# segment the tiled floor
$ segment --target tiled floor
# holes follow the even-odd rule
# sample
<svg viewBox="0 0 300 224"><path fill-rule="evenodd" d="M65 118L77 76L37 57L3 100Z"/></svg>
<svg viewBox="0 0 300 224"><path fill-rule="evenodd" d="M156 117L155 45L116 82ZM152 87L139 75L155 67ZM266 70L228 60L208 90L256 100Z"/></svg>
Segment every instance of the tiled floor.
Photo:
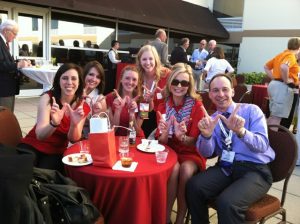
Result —
<svg viewBox="0 0 300 224"><path fill-rule="evenodd" d="M287 196L286 199L285 206L284 206L287 210L287 217L288 223L293 224L300 224L300 214L299 210L300 202L300 167L298 166L294 171L289 183ZM37 112L37 108L39 97L33 98L17 98L16 101L15 113L17 117L21 127L24 136L34 125L36 121ZM274 183L269 193L277 196L281 195L282 182ZM211 217L211 223L217 223L217 216L214 210L210 210ZM271 218L267 223L273 224L278 222L279 220L275 218ZM172 215L172 221L174 221L175 219L176 204L174 207L174 212ZM215 160L208 160L208 165L213 165L215 162Z"/></svg>

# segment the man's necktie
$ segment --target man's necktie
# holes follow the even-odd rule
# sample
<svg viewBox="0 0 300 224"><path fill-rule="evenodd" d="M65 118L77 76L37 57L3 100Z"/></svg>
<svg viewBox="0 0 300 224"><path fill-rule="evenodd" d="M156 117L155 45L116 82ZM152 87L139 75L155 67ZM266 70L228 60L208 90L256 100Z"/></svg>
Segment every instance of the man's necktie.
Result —
<svg viewBox="0 0 300 224"><path fill-rule="evenodd" d="M6 42L6 47L8 51L10 51L9 44L10 43Z"/></svg>
<svg viewBox="0 0 300 224"><path fill-rule="evenodd" d="M227 127L225 123L221 120L222 123L225 131L227 134L227 136L224 134L222 130L220 130L221 132L221 136L222 150L230 150L230 149L226 143L226 139L229 134L230 130ZM232 163L225 161L220 160L219 163L220 166L225 175L229 176L232 172ZM227 118L231 115L230 114L229 112L224 112L226 113L222 113L223 116Z"/></svg>

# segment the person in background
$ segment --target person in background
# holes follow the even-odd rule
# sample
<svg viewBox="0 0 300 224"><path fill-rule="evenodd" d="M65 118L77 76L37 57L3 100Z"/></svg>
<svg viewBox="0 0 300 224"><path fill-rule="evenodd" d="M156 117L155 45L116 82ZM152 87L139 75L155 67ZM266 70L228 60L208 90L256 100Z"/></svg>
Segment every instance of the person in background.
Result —
<svg viewBox="0 0 300 224"><path fill-rule="evenodd" d="M28 60L20 60L17 62L15 62L10 52L9 44L15 39L18 33L19 29L18 25L15 21L11 20L5 20L0 26L0 106L4 106L8 108L13 112L15 103L15 95L19 95L20 84L20 80L19 69L26 67L31 66L31 62Z"/></svg>
<svg viewBox="0 0 300 224"><path fill-rule="evenodd" d="M68 58L69 56L69 61L72 63L79 65L81 65L83 57L82 50L80 48L80 44L78 40L74 40L73 43L73 47L74 47L73 49L69 49Z"/></svg>
<svg viewBox="0 0 300 224"><path fill-rule="evenodd" d="M127 65L121 72L121 77L118 89L106 95L106 101L110 120L112 125L122 126L129 128L131 124L129 123L133 121L133 125L136 131L137 136L144 137L143 132L141 128L143 120L139 117L137 113L138 105L140 101L141 91L141 80L137 70L135 66ZM120 136L125 136L128 134L128 130L121 128L117 128L116 135Z"/></svg>
<svg viewBox="0 0 300 224"><path fill-rule="evenodd" d="M269 144L266 120L263 113L259 107L253 104L236 104L232 99L234 93L233 84L231 78L224 74L220 74L213 77L210 82L209 87L209 97L216 106L217 110L212 116L208 115L204 107L205 116L198 124L201 133L197 141L196 146L200 154L207 158L216 155L220 158L216 164L192 177L188 182L186 186L186 193L188 206L192 219L192 223L209 223L208 208L208 202L214 200L217 209L218 223L245 223L245 212L250 205L259 199L268 192L272 184L272 175L268 164L275 159L275 153Z"/></svg>
<svg viewBox="0 0 300 224"><path fill-rule="evenodd" d="M201 65L201 63L200 61L196 62L193 62L189 61L187 55L186 50L188 49L190 42L189 38L182 38L180 42L180 46L174 48L171 54L171 58L170 59L171 65L174 65L179 62L188 64L194 69L196 65L197 66Z"/></svg>
<svg viewBox="0 0 300 224"><path fill-rule="evenodd" d="M139 73L141 77L141 81L144 87L144 100L150 104L149 118L144 120L142 127L146 137L150 135L157 126L156 123L156 114L155 112L159 103L163 102L163 90L166 85L168 77L170 73L170 69L162 66L157 52L153 46L149 45L144 45L139 51L137 55L137 68Z"/></svg>
<svg viewBox="0 0 300 224"><path fill-rule="evenodd" d="M175 165L168 181L167 217L167 223L170 223L170 218L173 205L176 198L177 198L177 215L175 224L183 224L187 208L185 197L185 186L188 179L198 172L206 169L206 159L197 153L195 145L198 136L200 132L197 126L198 122L203 118L204 114L201 108L203 106L199 96L195 93L193 76L191 67L183 63L178 63L173 66L166 88L166 101L158 106L157 112L158 114L158 127L156 134L160 143L166 144L172 148L178 155L178 161ZM165 120L161 115L165 114Z"/></svg>
<svg viewBox="0 0 300 224"><path fill-rule="evenodd" d="M264 69L268 76L272 79L268 86L269 103L270 111L270 116L268 119L268 124L280 124L282 118L288 118L290 114L294 114L295 105L293 102L294 97L294 93L293 89L298 88L299 82L298 77L299 67L297 61L296 54L298 54L300 47L300 38L292 38L288 40L287 49L276 56L265 64ZM292 119L289 120L291 121L282 123L288 130Z"/></svg>
<svg viewBox="0 0 300 224"><path fill-rule="evenodd" d="M199 44L199 48L195 49L190 59L190 61L195 63L199 61L202 63L193 69L193 75L195 82L196 90L200 90L202 78L202 76L205 60L208 54L208 51L204 48L206 48L207 42L205 39L202 39Z"/></svg>
<svg viewBox="0 0 300 224"><path fill-rule="evenodd" d="M224 52L222 48L218 47L215 47L211 57L207 62L205 66L203 71L205 79L204 89L206 89L208 88L208 84L213 77L217 74L222 74L226 73L228 75L232 74L234 71L233 67L230 64L225 58Z"/></svg>
<svg viewBox="0 0 300 224"><path fill-rule="evenodd" d="M99 62L95 61L91 61L86 64L84 68L83 74L83 78L85 85L84 90L84 94L86 103L90 106L90 111L91 111L86 120L83 130L83 134L86 139L88 137L89 129L89 119L92 115L96 115L101 113L102 112L106 112L107 108L105 98L103 94L105 86L105 75L104 70L102 66Z"/></svg>
<svg viewBox="0 0 300 224"><path fill-rule="evenodd" d="M207 61L211 58L215 48L217 46L217 42L214 40L210 40L208 44L208 53L209 53L205 59L205 61Z"/></svg>
<svg viewBox="0 0 300 224"><path fill-rule="evenodd" d="M115 40L114 39L111 43L111 48L108 53L108 77L106 77L107 84L106 87L105 92L111 92L114 88L115 90L116 82L116 76L117 64L121 62L120 57L119 59L118 49L120 48L120 44L119 41Z"/></svg>
<svg viewBox="0 0 300 224"><path fill-rule="evenodd" d="M32 54L29 52L29 48L27 44L23 44L19 52L19 56L29 56Z"/></svg>
<svg viewBox="0 0 300 224"><path fill-rule="evenodd" d="M164 29L158 29L155 34L155 40L149 42L149 44L155 47L160 58L160 60L163 66L170 67L170 63L168 59L168 46L166 43L167 37L166 33Z"/></svg>
<svg viewBox="0 0 300 224"><path fill-rule="evenodd" d="M52 89L42 95L38 104L37 117L37 121L33 128L29 132L21 141L18 147L32 152L35 156L35 167L57 170L64 173L64 167L62 161L63 154L68 145L69 141L73 143L81 139L82 131L86 116L90 111L89 106L82 100L84 84L82 78L82 72L80 67L72 63L68 63L61 66L58 70L54 78Z"/></svg>

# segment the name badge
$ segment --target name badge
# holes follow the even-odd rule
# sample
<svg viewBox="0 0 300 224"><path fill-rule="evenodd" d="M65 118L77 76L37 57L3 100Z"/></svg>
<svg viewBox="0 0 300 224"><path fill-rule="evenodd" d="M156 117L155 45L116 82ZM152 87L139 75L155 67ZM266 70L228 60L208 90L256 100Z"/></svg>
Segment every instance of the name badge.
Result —
<svg viewBox="0 0 300 224"><path fill-rule="evenodd" d="M224 161L231 163L233 163L235 155L235 152L231 151L223 150L222 153L221 160Z"/></svg>
<svg viewBox="0 0 300 224"><path fill-rule="evenodd" d="M160 92L156 94L157 99L162 99L163 97L161 93Z"/></svg>

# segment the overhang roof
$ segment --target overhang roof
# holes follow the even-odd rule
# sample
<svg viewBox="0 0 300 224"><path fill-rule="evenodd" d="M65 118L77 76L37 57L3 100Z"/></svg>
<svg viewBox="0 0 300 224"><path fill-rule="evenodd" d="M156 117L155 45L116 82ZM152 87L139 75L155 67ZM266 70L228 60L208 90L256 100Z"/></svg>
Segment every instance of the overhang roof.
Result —
<svg viewBox="0 0 300 224"><path fill-rule="evenodd" d="M229 38L229 34L226 30L207 8L203 7L180 0L154 0L150 1L142 0L65 0L22 0L13 2L21 2L32 3L36 5L48 6L59 9L63 9L103 16L123 21L132 22L159 27L161 27L176 31L190 33L199 36L205 36L220 39L225 39Z"/></svg>

